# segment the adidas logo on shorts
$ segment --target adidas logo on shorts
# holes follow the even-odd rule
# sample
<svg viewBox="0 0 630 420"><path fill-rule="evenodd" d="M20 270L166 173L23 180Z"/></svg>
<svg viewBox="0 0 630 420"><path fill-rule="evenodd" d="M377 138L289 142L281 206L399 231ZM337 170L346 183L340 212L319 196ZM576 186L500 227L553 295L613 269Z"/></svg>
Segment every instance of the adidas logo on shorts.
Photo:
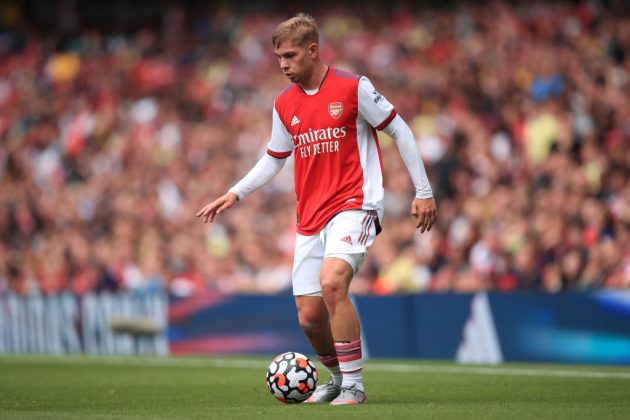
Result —
<svg viewBox="0 0 630 420"><path fill-rule="evenodd" d="M344 237L340 240L347 243L350 245L354 245L353 244L351 237L348 235Z"/></svg>

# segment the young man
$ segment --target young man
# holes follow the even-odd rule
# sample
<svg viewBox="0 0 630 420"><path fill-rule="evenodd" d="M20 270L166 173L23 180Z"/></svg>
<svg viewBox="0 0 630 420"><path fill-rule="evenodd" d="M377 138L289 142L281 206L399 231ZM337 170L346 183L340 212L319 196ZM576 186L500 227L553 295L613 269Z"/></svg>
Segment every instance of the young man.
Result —
<svg viewBox="0 0 630 420"><path fill-rule="evenodd" d="M358 270L380 228L383 211L383 196L382 164L375 130L382 130L393 138L415 185L416 197L411 204L411 212L421 233L432 228L437 216L437 210L423 164L418 154L412 132L385 97L379 94L367 78L329 67L320 61L318 53L318 34L314 19L307 14L299 14L277 26L272 37L273 47L282 71L292 83L276 97L273 112L272 133L267 152L247 175L224 195L201 209L197 214L207 222L271 180L282 168L288 156L294 153L295 187L297 202L297 229L293 273L293 287L300 325L321 362L331 373L331 380L318 387L308 402L338 405L365 403L367 399L362 381L362 354L358 316L348 296L349 283Z"/></svg>

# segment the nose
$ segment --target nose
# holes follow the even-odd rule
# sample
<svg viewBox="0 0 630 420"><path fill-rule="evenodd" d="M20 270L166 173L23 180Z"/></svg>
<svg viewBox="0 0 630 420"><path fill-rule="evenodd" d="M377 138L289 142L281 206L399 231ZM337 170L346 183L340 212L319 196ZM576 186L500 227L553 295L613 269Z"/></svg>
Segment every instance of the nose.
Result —
<svg viewBox="0 0 630 420"><path fill-rule="evenodd" d="M288 70L289 67L288 62L285 58L280 58L280 66L282 71L284 71Z"/></svg>

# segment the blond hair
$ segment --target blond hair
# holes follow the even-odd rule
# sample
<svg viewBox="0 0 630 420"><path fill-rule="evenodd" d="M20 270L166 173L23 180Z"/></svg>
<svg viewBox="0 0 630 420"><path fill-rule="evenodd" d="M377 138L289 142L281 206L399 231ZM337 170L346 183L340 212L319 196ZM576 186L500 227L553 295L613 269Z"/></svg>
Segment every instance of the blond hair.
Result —
<svg viewBox="0 0 630 420"><path fill-rule="evenodd" d="M315 18L308 14L304 13L299 13L294 17L289 19L279 24L274 31L272 35L272 43L275 49L283 42L289 39L293 41L295 45L303 47L311 43L319 43L319 36L316 23L315 22Z"/></svg>

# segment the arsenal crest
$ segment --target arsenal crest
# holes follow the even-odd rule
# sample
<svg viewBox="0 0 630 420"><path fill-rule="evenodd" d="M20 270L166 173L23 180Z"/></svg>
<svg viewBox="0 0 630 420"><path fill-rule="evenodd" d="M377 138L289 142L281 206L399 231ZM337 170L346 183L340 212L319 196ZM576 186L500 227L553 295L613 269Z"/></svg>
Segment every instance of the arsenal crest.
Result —
<svg viewBox="0 0 630 420"><path fill-rule="evenodd" d="M343 112L343 104L340 102L333 102L328 105L328 111L330 116L334 119L339 119Z"/></svg>

